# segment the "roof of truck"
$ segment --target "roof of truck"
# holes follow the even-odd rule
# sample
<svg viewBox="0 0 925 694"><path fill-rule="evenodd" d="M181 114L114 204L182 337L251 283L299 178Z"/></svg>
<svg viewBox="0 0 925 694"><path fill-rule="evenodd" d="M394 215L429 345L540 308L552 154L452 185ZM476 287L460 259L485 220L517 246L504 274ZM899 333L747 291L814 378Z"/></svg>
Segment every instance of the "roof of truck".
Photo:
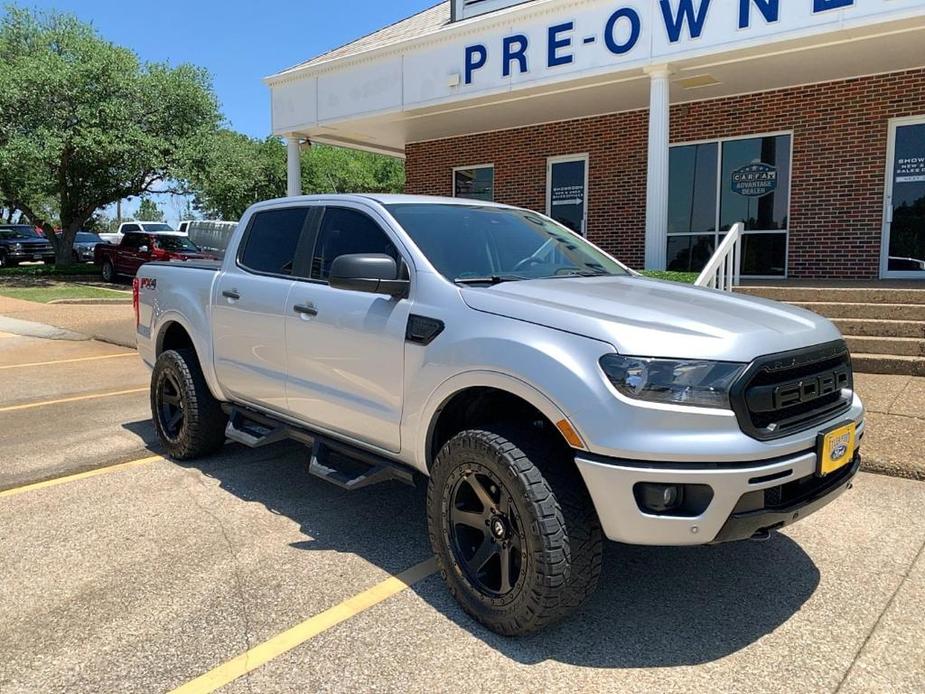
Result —
<svg viewBox="0 0 925 694"><path fill-rule="evenodd" d="M281 203L314 202L337 200L359 202L366 202L372 200L383 205L402 204L436 204L471 205L501 207L510 207L498 203L466 198L460 198L420 195L373 193L361 193L359 194L324 194L279 198L256 203L260 206L268 206Z"/></svg>

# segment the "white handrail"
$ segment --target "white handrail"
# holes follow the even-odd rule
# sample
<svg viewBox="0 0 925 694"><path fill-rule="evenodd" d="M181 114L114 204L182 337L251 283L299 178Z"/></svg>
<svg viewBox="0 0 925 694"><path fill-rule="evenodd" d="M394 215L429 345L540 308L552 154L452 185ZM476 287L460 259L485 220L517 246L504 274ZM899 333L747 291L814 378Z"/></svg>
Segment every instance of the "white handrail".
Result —
<svg viewBox="0 0 925 694"><path fill-rule="evenodd" d="M696 281L695 286L715 288L730 292L740 283L742 235L744 231L744 224L740 222L732 226Z"/></svg>

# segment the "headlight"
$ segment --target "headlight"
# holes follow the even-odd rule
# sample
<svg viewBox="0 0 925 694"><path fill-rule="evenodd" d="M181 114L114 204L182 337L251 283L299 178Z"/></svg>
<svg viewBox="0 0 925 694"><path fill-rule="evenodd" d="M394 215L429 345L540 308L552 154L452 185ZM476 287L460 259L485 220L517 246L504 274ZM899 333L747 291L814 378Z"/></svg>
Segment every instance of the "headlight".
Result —
<svg viewBox="0 0 925 694"><path fill-rule="evenodd" d="M746 365L738 363L696 360L680 360L654 359L608 354L600 359L600 365L610 381L619 392L631 398L652 402L714 408L730 408L729 389Z"/></svg>

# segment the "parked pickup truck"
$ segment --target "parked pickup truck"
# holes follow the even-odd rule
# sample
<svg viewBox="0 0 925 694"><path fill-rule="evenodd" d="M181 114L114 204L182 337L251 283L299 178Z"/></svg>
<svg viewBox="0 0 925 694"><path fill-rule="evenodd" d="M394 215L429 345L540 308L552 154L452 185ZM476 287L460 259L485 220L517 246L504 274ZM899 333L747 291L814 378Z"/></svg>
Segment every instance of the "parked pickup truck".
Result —
<svg viewBox="0 0 925 694"><path fill-rule="evenodd" d="M170 233L175 231L171 226L165 223L157 222L137 222L134 221L121 223L117 231L101 233L100 236L104 242L115 245L120 243L126 233Z"/></svg>
<svg viewBox="0 0 925 694"><path fill-rule="evenodd" d="M469 614L500 634L530 633L565 616L590 595L599 578L604 540L647 545L690 545L769 537L772 532L815 511L849 488L859 465L865 410L854 391L850 354L837 329L825 318L784 304L640 277L580 236L536 212L472 200L380 195L329 196L266 201L249 209L232 237L222 266L153 263L143 266L135 283L138 349L152 370L151 397L154 425L168 455L182 461L217 451L227 438L253 447L289 438L311 445L308 471L350 490L388 479L427 479L426 510L431 543L449 589Z"/></svg>
<svg viewBox="0 0 925 694"><path fill-rule="evenodd" d="M135 276L139 268L146 262L157 261L215 260L215 256L204 253L184 235L176 233L144 233L130 232L125 234L118 246L105 243L96 245L94 252L94 263L100 268L103 279L109 282L116 281L118 275Z"/></svg>

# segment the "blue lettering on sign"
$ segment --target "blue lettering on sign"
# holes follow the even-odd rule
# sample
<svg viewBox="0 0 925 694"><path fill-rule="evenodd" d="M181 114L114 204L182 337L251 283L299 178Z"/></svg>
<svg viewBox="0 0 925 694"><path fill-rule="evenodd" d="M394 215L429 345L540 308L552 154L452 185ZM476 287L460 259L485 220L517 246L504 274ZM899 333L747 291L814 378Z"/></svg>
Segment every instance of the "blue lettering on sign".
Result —
<svg viewBox="0 0 925 694"><path fill-rule="evenodd" d="M689 33L691 38L697 38L701 35L711 0L702 0L699 9L695 12L693 5L693 0L680 0L676 16L672 14L672 10L670 0L659 0L667 32L671 43L675 43L680 40L683 26L686 22L689 26Z"/></svg>
<svg viewBox="0 0 925 694"><path fill-rule="evenodd" d="M567 22L549 28L548 33L549 38L548 51L548 67L553 67L573 63L574 57L571 53L560 55L559 50L567 47L571 45L572 41L571 37L560 37L560 34L573 30L574 26L574 22Z"/></svg>
<svg viewBox="0 0 925 694"><path fill-rule="evenodd" d="M607 23L604 36L607 47L611 52L618 55L623 54L631 50L636 44L639 38L641 30L641 21L637 12L631 8L621 8L612 14ZM627 19L630 23L630 37L624 42L619 44L615 36L615 30L618 23L622 19Z"/></svg>
<svg viewBox="0 0 925 694"><path fill-rule="evenodd" d="M775 22L779 20L779 0L740 0L739 21L738 25L740 29L748 28L750 24L750 11L751 5L753 2L763 16L766 22Z"/></svg>
<svg viewBox="0 0 925 694"><path fill-rule="evenodd" d="M814 0L813 5L813 12L818 13L834 9L852 6L854 5L854 0Z"/></svg>
<svg viewBox="0 0 925 694"><path fill-rule="evenodd" d="M511 62L517 61L520 73L528 72L526 53L528 45L528 38L523 34L506 37L503 41L503 76L508 77L511 73Z"/></svg>
<svg viewBox="0 0 925 694"><path fill-rule="evenodd" d="M485 46L481 44L476 44L465 48L465 84L471 84L474 71L484 67L487 61L487 50Z"/></svg>
<svg viewBox="0 0 925 694"><path fill-rule="evenodd" d="M777 170L774 166L761 162L757 162L740 168L732 172L731 179L731 191L746 197L761 197L777 190Z"/></svg>
<svg viewBox="0 0 925 694"><path fill-rule="evenodd" d="M574 37L575 22L570 20L547 28L547 67L552 68L575 63L575 47L593 45L600 36L610 54L617 55L628 54L638 44L642 34L642 17L637 9L627 6L617 8L608 18L602 34L585 33ZM681 40L686 28L691 40L702 36L712 0L658 0L668 40L673 44ZM529 72L530 66L528 55L531 39L526 33L516 33L502 38L501 51L501 71L504 78ZM780 21L781 0L738 0L738 29L749 29L754 12L760 14L766 24ZM465 47L464 85L472 84L476 73L487 65L490 51L482 42ZM802 0L811 4L813 14L857 5L856 0Z"/></svg>

